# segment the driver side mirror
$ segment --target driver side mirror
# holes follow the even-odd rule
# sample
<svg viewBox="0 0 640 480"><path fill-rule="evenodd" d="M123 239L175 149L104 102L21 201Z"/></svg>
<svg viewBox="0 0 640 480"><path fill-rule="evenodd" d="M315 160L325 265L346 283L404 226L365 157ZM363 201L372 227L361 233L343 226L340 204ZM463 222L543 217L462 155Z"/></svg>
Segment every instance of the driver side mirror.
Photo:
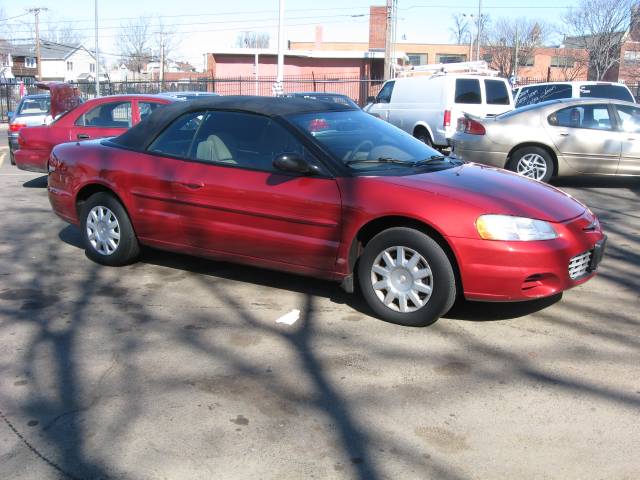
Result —
<svg viewBox="0 0 640 480"><path fill-rule="evenodd" d="M313 175L319 173L319 169L316 165L311 165L296 153L284 153L275 157L273 161L273 165L276 169L284 172L301 174L306 175Z"/></svg>

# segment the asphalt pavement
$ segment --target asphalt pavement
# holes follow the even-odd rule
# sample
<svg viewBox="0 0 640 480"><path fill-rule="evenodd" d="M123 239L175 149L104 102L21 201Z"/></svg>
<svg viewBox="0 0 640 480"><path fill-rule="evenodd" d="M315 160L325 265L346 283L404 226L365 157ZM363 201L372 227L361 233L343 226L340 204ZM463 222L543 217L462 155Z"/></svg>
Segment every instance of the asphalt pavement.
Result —
<svg viewBox="0 0 640 480"><path fill-rule="evenodd" d="M363 304L333 283L145 249L141 262L122 268L101 267L84 257L78 230L52 215L46 195L46 177L16 170L6 157L0 170L0 479L369 479L639 479L640 471L640 179L571 179L556 184L590 206L600 216L610 242L597 278L556 298L525 304L460 303L445 317L429 328L404 328L369 317ZM275 321L296 308L301 318L291 326Z"/></svg>

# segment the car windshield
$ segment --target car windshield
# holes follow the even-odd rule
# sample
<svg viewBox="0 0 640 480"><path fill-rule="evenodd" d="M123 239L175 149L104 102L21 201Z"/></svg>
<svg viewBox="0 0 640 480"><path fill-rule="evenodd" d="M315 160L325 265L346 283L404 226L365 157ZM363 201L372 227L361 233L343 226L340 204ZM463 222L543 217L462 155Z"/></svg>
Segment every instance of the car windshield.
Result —
<svg viewBox="0 0 640 480"><path fill-rule="evenodd" d="M337 159L355 170L387 170L428 165L432 169L450 168L453 164L438 152L410 135L390 124L361 111L344 111L340 112L326 112L294 115L287 118L293 123L315 139L323 147Z"/></svg>
<svg viewBox="0 0 640 480"><path fill-rule="evenodd" d="M50 97L43 97L39 98L23 98L16 115L45 115L49 113L50 109Z"/></svg>

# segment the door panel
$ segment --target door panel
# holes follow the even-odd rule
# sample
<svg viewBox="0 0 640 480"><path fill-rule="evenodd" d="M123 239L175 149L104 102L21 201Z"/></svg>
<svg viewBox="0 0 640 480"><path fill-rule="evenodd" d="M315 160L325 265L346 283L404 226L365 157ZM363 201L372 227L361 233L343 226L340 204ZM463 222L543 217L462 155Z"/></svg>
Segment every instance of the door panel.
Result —
<svg viewBox="0 0 640 480"><path fill-rule="evenodd" d="M614 131L615 123L607 104L582 105L575 106L562 109L550 115L548 119L543 121L557 149L571 167L578 172L594 174L615 174L617 170L622 146L620 132Z"/></svg>
<svg viewBox="0 0 640 480"><path fill-rule="evenodd" d="M208 165L203 163L191 162L180 170L174 189L177 198L184 210L183 231L189 245L201 249L253 257L272 261L305 266L320 270L330 271L334 267L339 241L339 222L341 214L340 194L335 180L326 178L294 177L271 172L253 171L231 166Z"/></svg>
<svg viewBox="0 0 640 480"><path fill-rule="evenodd" d="M627 175L640 175L640 108L624 105L616 105L617 114L622 132L622 148L621 157L617 173Z"/></svg>
<svg viewBox="0 0 640 480"><path fill-rule="evenodd" d="M69 135L69 141L83 140L97 138L101 138L119 135L128 129L132 124L132 105L130 101L105 102L79 114L70 130Z"/></svg>

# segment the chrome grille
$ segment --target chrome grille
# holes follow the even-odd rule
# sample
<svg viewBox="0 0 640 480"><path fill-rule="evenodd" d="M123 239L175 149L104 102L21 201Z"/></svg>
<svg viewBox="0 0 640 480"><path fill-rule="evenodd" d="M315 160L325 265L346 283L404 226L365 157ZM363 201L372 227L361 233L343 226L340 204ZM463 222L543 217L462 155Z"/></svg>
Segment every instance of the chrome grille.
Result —
<svg viewBox="0 0 640 480"><path fill-rule="evenodd" d="M589 265L591 260L592 252L588 251L572 258L569 263L568 268L569 276L572 280L580 277L587 273Z"/></svg>

